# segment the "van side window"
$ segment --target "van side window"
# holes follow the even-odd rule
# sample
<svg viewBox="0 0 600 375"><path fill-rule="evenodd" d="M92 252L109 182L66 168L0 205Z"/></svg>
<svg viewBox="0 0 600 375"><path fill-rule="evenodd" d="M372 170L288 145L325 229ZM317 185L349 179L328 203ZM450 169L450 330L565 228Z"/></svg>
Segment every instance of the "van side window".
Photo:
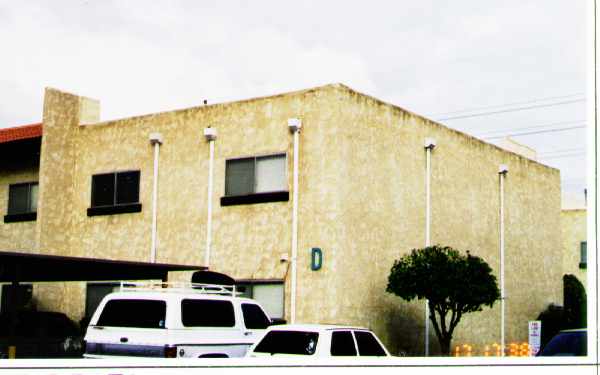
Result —
<svg viewBox="0 0 600 375"><path fill-rule="evenodd" d="M337 332L332 332L330 354L333 356L357 356L354 340L350 331L335 331Z"/></svg>
<svg viewBox="0 0 600 375"><path fill-rule="evenodd" d="M360 356L387 356L384 350L375 338L370 332L360 331L354 331Z"/></svg>
<svg viewBox="0 0 600 375"><path fill-rule="evenodd" d="M186 327L235 327L235 318L233 305L230 301L218 300L186 299L182 299L181 310L182 324Z"/></svg>
<svg viewBox="0 0 600 375"><path fill-rule="evenodd" d="M165 328L166 302L159 300L142 300L134 299L130 300L120 299L115 299L107 302L97 322L98 326L132 327L143 328Z"/></svg>
<svg viewBox="0 0 600 375"><path fill-rule="evenodd" d="M264 313L261 308L257 305L244 303L242 307L243 316L246 328L251 329L263 329L267 328L270 324L270 320Z"/></svg>

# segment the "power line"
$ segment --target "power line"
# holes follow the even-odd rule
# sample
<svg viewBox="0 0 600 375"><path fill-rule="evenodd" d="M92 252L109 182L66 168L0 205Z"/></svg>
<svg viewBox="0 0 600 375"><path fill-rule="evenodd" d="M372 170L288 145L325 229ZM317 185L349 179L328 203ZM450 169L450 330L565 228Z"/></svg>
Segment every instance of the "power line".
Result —
<svg viewBox="0 0 600 375"><path fill-rule="evenodd" d="M544 128L557 125L568 125L581 124L585 124L586 120L573 120L571 121L563 121L550 123L533 125L529 126L523 126L505 129L498 129L485 131L479 135L481 136L492 136L496 133L501 133L525 130ZM461 129L461 131L467 131L475 129L471 129L467 128L465 129Z"/></svg>
<svg viewBox="0 0 600 375"><path fill-rule="evenodd" d="M550 133L570 130L577 129L585 128L588 126L583 125L582 126L578 126L559 128L543 130L527 132L515 133L508 134L504 135L489 137L483 137L483 139L497 139L502 138L508 136L521 136L539 134L546 133Z"/></svg>
<svg viewBox="0 0 600 375"><path fill-rule="evenodd" d="M542 155L546 156L547 155L559 154L567 152L572 152L576 151L581 152L585 151L585 148L581 147L576 148L564 149L549 151L544 152L540 152L539 151L538 156Z"/></svg>
<svg viewBox="0 0 600 375"><path fill-rule="evenodd" d="M504 110L497 111L483 112L473 114L441 118L436 119L436 121L443 121L459 119L486 116L504 113L521 111L554 106L569 104L585 101L587 99L577 99L573 100L570 100L552 103L513 108Z"/></svg>
<svg viewBox="0 0 600 375"><path fill-rule="evenodd" d="M578 156L579 157L584 156L587 154L584 152L579 152L577 153L567 154L561 155L544 157L540 157L540 159L548 160L549 159L554 159L569 158Z"/></svg>
<svg viewBox="0 0 600 375"><path fill-rule="evenodd" d="M586 94L583 92L579 93L550 97L531 99L526 101L513 102L499 105L485 106L447 112L442 112L429 115L433 117L437 116L454 114L459 113L469 112L481 110L488 109L500 108L513 105L517 105L533 103L544 101L560 99L576 96L580 96Z"/></svg>

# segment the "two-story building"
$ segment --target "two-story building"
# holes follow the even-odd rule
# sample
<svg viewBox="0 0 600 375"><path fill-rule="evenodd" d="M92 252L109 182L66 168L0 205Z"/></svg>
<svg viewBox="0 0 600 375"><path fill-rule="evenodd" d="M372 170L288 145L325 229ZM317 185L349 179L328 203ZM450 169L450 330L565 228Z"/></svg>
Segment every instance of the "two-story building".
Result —
<svg viewBox="0 0 600 375"><path fill-rule="evenodd" d="M501 245L505 246L506 342L527 341L527 326L549 303L562 301L561 209L559 171L338 84L333 84L297 92L108 121L99 121L99 102L53 89L46 89L42 124L21 128L27 135L17 139L0 139L1 160L0 179L0 209L5 215L0 225L0 250L101 258L199 265L234 276L248 294L264 303L271 315L299 322L350 324L371 327L394 353L423 354L424 302L406 302L385 292L388 274L395 259L427 243L447 245L483 257L499 278ZM39 284L33 286L38 308L64 310L75 320L86 315L100 296L110 290L112 285L79 283ZM500 302L491 309L465 316L455 332L454 342L481 346L500 342ZM172 280L188 280L189 273L173 273ZM431 353L437 352L437 342L431 330ZM14 135L22 130L3 130Z"/></svg>

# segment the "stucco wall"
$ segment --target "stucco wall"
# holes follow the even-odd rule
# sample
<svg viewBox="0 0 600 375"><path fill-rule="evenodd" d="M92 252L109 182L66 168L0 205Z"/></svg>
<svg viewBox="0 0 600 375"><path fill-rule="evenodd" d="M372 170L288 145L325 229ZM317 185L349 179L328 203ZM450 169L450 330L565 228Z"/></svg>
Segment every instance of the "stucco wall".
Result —
<svg viewBox="0 0 600 375"><path fill-rule="evenodd" d="M213 216L213 244L210 267L238 278L286 279L286 316L289 320L289 263L280 261L281 254L290 253L292 202L287 202L221 207L218 199L224 194L225 160L229 158L286 152L288 160L288 183L291 195L293 146L286 119L297 116L304 122L300 137L299 238L297 321L302 322L357 324L373 328L393 352L422 353L423 302L406 303L384 292L392 262L415 247L423 247L425 239L425 137L434 137L438 144L432 154L432 242L472 251L485 259L498 273L498 213L499 209L498 164L507 164L506 209L507 342L526 339L527 320L532 320L550 302L560 302L560 190L559 172L430 122L403 110L356 93L340 84L300 92L80 126L82 98L49 89L44 114L44 144L40 179L44 182L40 242L45 250L67 255L148 261L150 244L153 151L147 136L152 132L161 132L158 213L158 262L203 264L206 231L208 148L201 131L208 126L216 128ZM88 217L92 174L139 169L141 213ZM456 331L455 343L488 344L499 340L499 308L495 307L465 318ZM325 256L322 270L310 271L310 248L321 247ZM436 339L432 336L432 352L436 352ZM76 307L69 307L74 314L82 314Z"/></svg>
<svg viewBox="0 0 600 375"><path fill-rule="evenodd" d="M587 287L587 273L585 268L580 268L580 243L587 241L587 211L584 209L561 210L561 217L563 260L563 274L571 274L576 276L583 285Z"/></svg>
<svg viewBox="0 0 600 375"><path fill-rule="evenodd" d="M301 157L306 166L301 180L307 190L301 192L301 254L299 279L304 281L299 288L299 316L308 321L342 322L370 326L394 349L416 354L423 349L423 302L406 303L385 293L388 274L394 260L414 248L425 246L425 152L423 144L426 137L434 137L438 143L432 155L432 242L467 250L484 258L498 274L499 270L499 164L507 164L509 168L506 184L506 342L527 341L527 321L535 319L549 302L560 302L560 177L558 171L527 160L383 103L340 87L328 89L331 95L323 104L325 116L316 123L306 121L302 136L303 148ZM498 302L494 308L465 317L455 332L455 343L469 343L480 347L500 341ZM310 272L308 249L313 246L323 247L326 261L323 271ZM437 340L432 337L432 352L436 352Z"/></svg>

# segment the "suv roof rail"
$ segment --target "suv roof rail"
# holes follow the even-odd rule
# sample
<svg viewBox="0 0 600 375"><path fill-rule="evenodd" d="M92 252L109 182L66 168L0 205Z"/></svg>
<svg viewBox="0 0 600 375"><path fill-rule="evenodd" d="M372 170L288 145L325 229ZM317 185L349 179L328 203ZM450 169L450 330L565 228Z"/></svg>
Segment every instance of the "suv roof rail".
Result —
<svg viewBox="0 0 600 375"><path fill-rule="evenodd" d="M119 290L125 292L143 292L147 291L158 292L170 292L193 293L235 296L243 294L236 291L235 285L206 284L204 283L178 282L136 281L121 281Z"/></svg>

